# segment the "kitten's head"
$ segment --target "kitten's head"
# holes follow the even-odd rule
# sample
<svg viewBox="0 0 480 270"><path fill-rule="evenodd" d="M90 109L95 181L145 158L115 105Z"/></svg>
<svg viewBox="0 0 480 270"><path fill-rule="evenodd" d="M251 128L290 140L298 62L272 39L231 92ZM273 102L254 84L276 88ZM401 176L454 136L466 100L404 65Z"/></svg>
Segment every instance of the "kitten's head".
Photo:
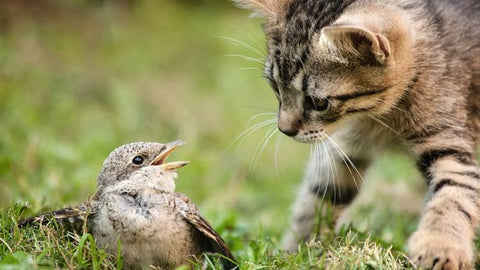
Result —
<svg viewBox="0 0 480 270"><path fill-rule="evenodd" d="M278 127L285 134L303 142L315 142L322 141L325 135L334 132L345 120L368 115L377 115L387 113L401 97L407 82L407 68L410 58L407 54L410 38L401 16L386 8L376 7L354 7L351 0L347 1L341 0L328 1L310 0L241 0L242 5L253 9L266 19L264 29L267 37L268 53L265 64L265 76L269 81L279 102Z"/></svg>

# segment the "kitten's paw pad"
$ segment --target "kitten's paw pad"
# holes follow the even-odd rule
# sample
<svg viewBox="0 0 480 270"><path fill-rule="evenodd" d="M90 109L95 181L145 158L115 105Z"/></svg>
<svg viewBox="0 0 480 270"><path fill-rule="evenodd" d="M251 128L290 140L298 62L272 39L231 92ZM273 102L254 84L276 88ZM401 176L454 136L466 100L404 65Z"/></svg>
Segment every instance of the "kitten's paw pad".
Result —
<svg viewBox="0 0 480 270"><path fill-rule="evenodd" d="M443 235L420 231L413 234L409 241L409 256L416 265L425 269L440 270L469 270L474 268L472 267L474 258L473 250L470 242L463 239L457 239L447 234Z"/></svg>

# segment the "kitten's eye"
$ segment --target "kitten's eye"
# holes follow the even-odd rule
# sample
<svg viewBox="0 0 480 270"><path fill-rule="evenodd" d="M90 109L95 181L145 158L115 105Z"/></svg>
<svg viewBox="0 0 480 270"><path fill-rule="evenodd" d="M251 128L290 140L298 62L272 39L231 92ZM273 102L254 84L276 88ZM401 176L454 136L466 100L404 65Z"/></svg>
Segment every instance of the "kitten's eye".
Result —
<svg viewBox="0 0 480 270"><path fill-rule="evenodd" d="M307 75L305 75L302 80L302 91L305 92L308 90L308 79L309 79Z"/></svg>
<svg viewBox="0 0 480 270"><path fill-rule="evenodd" d="M317 107L316 109L320 111L324 111L324 110L328 109L329 105L329 103L328 99L319 99L315 101L316 107Z"/></svg>
<svg viewBox="0 0 480 270"><path fill-rule="evenodd" d="M144 162L144 158L141 156L135 156L132 161L133 164L140 165Z"/></svg>
<svg viewBox="0 0 480 270"><path fill-rule="evenodd" d="M322 98L318 98L310 96L305 96L305 106L307 109L311 109L319 111L324 111L328 109L330 104L328 99Z"/></svg>

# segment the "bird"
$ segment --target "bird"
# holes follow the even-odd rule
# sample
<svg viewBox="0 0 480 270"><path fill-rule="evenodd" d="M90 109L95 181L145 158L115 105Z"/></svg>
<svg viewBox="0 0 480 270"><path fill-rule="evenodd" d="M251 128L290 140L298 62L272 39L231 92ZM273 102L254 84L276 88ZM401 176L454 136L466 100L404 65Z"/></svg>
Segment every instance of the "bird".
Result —
<svg viewBox="0 0 480 270"><path fill-rule="evenodd" d="M61 224L71 225L73 229L87 231L92 234L97 244L111 254L117 254L119 240L124 269L139 269L152 266L162 269L169 269L182 265L188 265L192 263L201 263L204 253L219 253L224 270L238 267L233 255L222 238L202 216L193 202L185 195L175 191L175 180L178 176L176 170L188 164L188 161L180 161L166 162L168 156L185 142L177 140L165 144L153 142L135 142L120 146L111 152L104 162L97 178L97 190L88 200L78 205L68 207L18 221L20 227L47 222L54 219Z"/></svg>

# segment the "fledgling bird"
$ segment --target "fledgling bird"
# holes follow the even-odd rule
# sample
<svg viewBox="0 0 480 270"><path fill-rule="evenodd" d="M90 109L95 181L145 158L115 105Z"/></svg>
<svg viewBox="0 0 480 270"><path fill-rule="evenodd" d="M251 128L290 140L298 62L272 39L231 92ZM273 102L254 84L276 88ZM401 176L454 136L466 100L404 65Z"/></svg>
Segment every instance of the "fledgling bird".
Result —
<svg viewBox="0 0 480 270"><path fill-rule="evenodd" d="M94 237L98 245L104 247L110 254L116 254L119 239L121 244L121 251L125 268L133 269L151 266L169 269L178 266L200 261L205 253L221 253L224 268L231 269L236 267L234 257L223 240L200 214L195 205L185 195L175 192L176 169L187 165L187 161L166 162L167 157L178 147L182 145L183 141L175 141L166 144L147 142L137 142L120 146L109 154L98 176L97 192L86 202L74 207L70 207L20 221L18 225L23 226L37 222L44 222L50 218L54 218L61 223L71 223L77 227L87 224L88 229Z"/></svg>

